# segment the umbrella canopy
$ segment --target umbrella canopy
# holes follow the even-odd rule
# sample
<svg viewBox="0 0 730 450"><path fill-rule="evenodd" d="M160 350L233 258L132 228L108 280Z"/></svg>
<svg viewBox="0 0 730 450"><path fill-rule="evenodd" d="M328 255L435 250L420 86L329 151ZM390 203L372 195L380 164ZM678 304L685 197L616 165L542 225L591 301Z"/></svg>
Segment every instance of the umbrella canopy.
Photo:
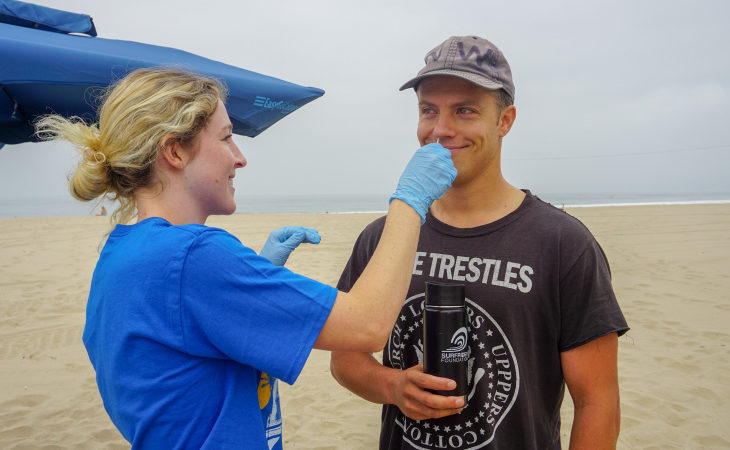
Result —
<svg viewBox="0 0 730 450"><path fill-rule="evenodd" d="M77 17L64 19L65 12L9 0L0 0L0 146L34 140L32 122L39 115L55 113L67 116L75 115L91 121L95 119L99 91L137 68L158 66L179 68L218 78L228 86L229 94L226 105L232 123L234 133L253 137L300 107L324 94L324 90L299 85L208 59L180 50L128 41L114 40L65 33L96 33L90 17L74 14L89 19L85 22ZM56 17L55 23L47 18Z"/></svg>
<svg viewBox="0 0 730 450"><path fill-rule="evenodd" d="M65 33L81 33L96 37L96 31L91 17L87 15L68 12L32 4L15 0L0 0L0 21L15 25Z"/></svg>

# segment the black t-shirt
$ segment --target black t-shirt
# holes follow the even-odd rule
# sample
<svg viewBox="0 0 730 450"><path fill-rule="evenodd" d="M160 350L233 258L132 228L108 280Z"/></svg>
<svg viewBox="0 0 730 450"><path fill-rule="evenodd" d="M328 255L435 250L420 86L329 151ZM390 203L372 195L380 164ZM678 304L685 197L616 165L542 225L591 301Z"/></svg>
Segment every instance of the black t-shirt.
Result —
<svg viewBox="0 0 730 450"><path fill-rule="evenodd" d="M465 283L469 329L469 390L467 407L459 414L440 419L415 421L404 416L395 405L384 405L380 449L502 449L509 448L560 449L560 409L565 388L559 354L612 332L625 333L628 327L612 290L609 267L604 253L587 228L575 218L528 193L519 208L498 221L474 228L455 228L439 221L429 214L421 231L410 288L383 354L383 365L402 370L422 362L422 314L426 281ZM364 269L378 243L385 221L384 216L369 224L359 237L338 285L339 289L348 291Z"/></svg>

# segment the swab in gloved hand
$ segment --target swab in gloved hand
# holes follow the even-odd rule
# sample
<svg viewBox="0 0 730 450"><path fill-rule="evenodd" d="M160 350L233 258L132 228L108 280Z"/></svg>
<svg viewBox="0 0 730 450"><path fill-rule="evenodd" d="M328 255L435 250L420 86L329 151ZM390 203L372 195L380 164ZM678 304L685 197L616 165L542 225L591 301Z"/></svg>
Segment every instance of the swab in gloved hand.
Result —
<svg viewBox="0 0 730 450"><path fill-rule="evenodd" d="M400 177L395 193L391 196L390 200L399 199L410 205L421 217L421 224L425 223L425 217L432 202L442 196L451 185L458 174L451 159L451 152L438 143L430 143L418 149L411 159Z"/></svg>

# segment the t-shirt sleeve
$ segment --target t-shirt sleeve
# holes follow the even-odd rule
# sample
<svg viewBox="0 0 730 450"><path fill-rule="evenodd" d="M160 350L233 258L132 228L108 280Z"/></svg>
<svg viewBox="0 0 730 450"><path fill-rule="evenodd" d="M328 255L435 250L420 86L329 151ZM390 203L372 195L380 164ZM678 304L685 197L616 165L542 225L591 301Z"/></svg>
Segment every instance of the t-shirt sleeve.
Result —
<svg viewBox="0 0 730 450"><path fill-rule="evenodd" d="M349 259L341 275L337 285L338 289L344 292L349 292L367 265L379 242L383 229L385 221L385 215L371 223L361 232L356 241Z"/></svg>
<svg viewBox="0 0 730 450"><path fill-rule="evenodd" d="M559 347L560 351L566 351L613 332L624 333L629 329L619 306L612 287L610 270L606 256L600 246L586 229L577 257L566 257L563 262L567 267L560 280L561 329Z"/></svg>
<svg viewBox="0 0 730 450"><path fill-rule="evenodd" d="M333 306L337 293L337 289L272 264L242 244L233 236L222 230L212 230L201 234L191 247L185 259L181 281L181 319L185 345L190 353L210 358L230 359L256 368L291 384L298 376Z"/></svg>

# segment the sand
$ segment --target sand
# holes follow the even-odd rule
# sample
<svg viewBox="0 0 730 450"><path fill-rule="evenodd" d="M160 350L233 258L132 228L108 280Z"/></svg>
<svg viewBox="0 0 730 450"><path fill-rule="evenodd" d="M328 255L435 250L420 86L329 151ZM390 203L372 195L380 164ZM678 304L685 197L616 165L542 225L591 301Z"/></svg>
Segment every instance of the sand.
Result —
<svg viewBox="0 0 730 450"><path fill-rule="evenodd" d="M632 330L620 339L619 366L622 403L622 429L618 449L668 449L730 448L730 360L728 356L730 303L730 204L692 205L609 207L568 209L592 230L608 255L619 300ZM130 448L108 419L96 389L93 372L81 342L86 296L101 239L109 227L108 218L100 217L0 219L0 433L0 449L71 449ZM295 386L281 385L285 449L371 449L377 446L380 406L367 403L340 387L329 374L329 353L315 350ZM299 250L290 257L289 268L331 284L335 283L361 228L379 214L275 215L240 215L212 218L208 224L226 228L255 250L261 247L269 231L279 226L295 224L319 228L324 243ZM563 406L563 443L567 449L572 409L569 396Z"/></svg>

